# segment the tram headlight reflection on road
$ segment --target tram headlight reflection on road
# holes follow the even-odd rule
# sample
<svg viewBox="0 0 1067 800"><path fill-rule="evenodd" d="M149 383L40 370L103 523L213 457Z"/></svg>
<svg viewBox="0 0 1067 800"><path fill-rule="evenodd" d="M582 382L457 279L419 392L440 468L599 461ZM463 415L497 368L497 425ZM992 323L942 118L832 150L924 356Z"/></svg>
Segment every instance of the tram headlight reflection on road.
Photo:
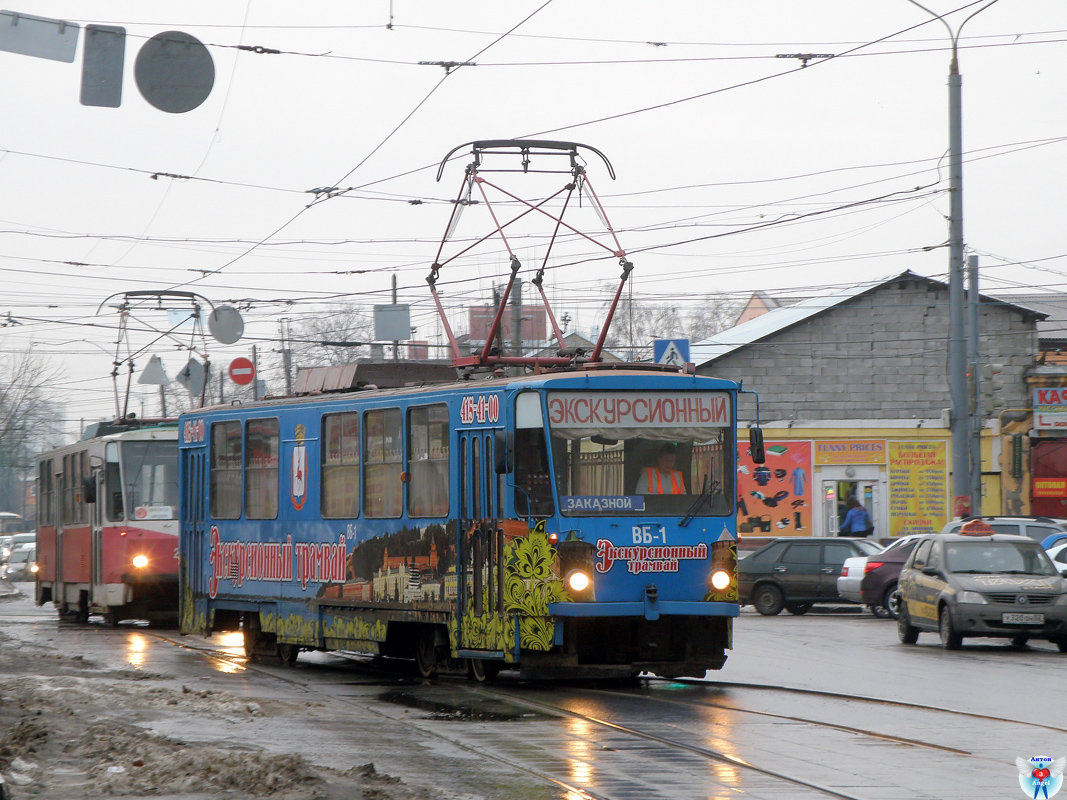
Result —
<svg viewBox="0 0 1067 800"><path fill-rule="evenodd" d="M134 567L138 569L142 569L146 567L149 562L147 557L143 555L137 555L132 559L132 563Z"/></svg>
<svg viewBox="0 0 1067 800"><path fill-rule="evenodd" d="M731 578L728 572L724 570L715 570L711 576L711 585L715 590L722 591L729 587L731 583Z"/></svg>

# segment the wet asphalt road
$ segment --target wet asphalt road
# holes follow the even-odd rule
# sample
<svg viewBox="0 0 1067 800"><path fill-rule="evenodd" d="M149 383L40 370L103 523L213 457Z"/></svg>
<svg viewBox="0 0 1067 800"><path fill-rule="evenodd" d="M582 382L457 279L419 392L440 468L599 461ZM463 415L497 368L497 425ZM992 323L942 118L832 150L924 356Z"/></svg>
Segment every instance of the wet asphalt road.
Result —
<svg viewBox="0 0 1067 800"><path fill-rule="evenodd" d="M268 696L315 707L306 722L287 722L283 730L255 729L255 747L303 753L316 763L343 768L368 761L414 785L437 786L449 797L546 800L590 798L665 800L744 797L787 800L834 796L869 799L1019 797L1015 756L1067 754L1067 736L1062 687L1067 658L1046 641L1018 651L998 641L966 640L961 651L942 651L935 635L923 634L913 648L898 644L894 623L852 610L766 618L746 610L736 624L735 649L723 671L709 674L705 683L651 681L635 687L548 686L519 682L505 672L495 685L476 685L457 678L428 682L387 674L328 654L302 654L295 670L269 663L243 664L237 639L183 637L161 632L183 646L166 642L147 629L59 626L51 609L35 609L29 599L0 603L0 627L18 639L41 641L110 666L124 665L249 697ZM222 719L205 720L197 732L201 739L232 747L251 732ZM890 701L886 702L771 690L761 686L780 686ZM213 660L198 653L197 647L229 649L234 658ZM189 737L179 724L162 721L159 732Z"/></svg>

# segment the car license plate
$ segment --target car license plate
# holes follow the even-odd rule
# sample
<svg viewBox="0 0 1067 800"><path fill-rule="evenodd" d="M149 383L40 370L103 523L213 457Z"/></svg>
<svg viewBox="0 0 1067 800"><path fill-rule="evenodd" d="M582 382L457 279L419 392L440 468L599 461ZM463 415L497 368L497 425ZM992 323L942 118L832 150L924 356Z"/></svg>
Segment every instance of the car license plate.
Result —
<svg viewBox="0 0 1067 800"><path fill-rule="evenodd" d="M1017 624L1040 625L1044 624L1044 615L1039 613L1002 613L1002 623L1009 624Z"/></svg>

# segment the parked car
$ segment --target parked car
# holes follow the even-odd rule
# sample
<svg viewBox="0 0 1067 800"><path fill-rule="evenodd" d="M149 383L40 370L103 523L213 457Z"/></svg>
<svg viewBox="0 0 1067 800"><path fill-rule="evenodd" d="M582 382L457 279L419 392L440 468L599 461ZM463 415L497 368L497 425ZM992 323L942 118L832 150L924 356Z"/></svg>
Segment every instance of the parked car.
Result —
<svg viewBox="0 0 1067 800"><path fill-rule="evenodd" d="M1040 542L1042 548L1048 551L1055 545L1067 542L1067 532L1061 533L1052 533Z"/></svg>
<svg viewBox="0 0 1067 800"><path fill-rule="evenodd" d="M974 519L981 519L987 523L998 533L1016 535L1024 535L1038 542L1042 542L1051 535L1060 534L1067 534L1067 519L1062 519L1046 517L1010 516L995 516L991 517L969 517L948 522L942 529L941 533L958 533L963 524Z"/></svg>
<svg viewBox="0 0 1067 800"><path fill-rule="evenodd" d="M896 617L895 612L890 612L884 604L881 596L876 598L864 597L862 586L866 574L873 569L876 562L881 567L881 558L886 553L914 542L922 534L911 534L892 541L878 556L855 556L847 559L842 566L842 570L837 580L838 593L842 598L853 602L865 604L874 615L881 618Z"/></svg>
<svg viewBox="0 0 1067 800"><path fill-rule="evenodd" d="M0 572L0 576L12 582L33 580L36 572L36 547L20 547L12 551Z"/></svg>
<svg viewBox="0 0 1067 800"><path fill-rule="evenodd" d="M843 601L837 590L837 577L845 560L854 556L866 556L881 552L882 548L879 543L866 539L805 537L801 538L779 538L765 545L739 561L738 570L741 605L752 604L762 615L776 615L784 608L794 614L805 614L815 603L839 603Z"/></svg>
<svg viewBox="0 0 1067 800"><path fill-rule="evenodd" d="M1063 540L1046 549L1046 551L1056 567L1062 574L1067 567L1067 540Z"/></svg>
<svg viewBox="0 0 1067 800"><path fill-rule="evenodd" d="M990 534L937 534L923 536L904 565L899 578L900 608L897 624L900 642L913 645L922 631L938 631L944 649L960 649L963 638L975 636L1009 638L1015 646L1024 646L1030 638L1048 639L1067 654L1067 580L1057 570L1045 551L1030 537L994 533Z"/></svg>
<svg viewBox="0 0 1067 800"><path fill-rule="evenodd" d="M916 546L922 535L913 535L903 538L881 553L868 559L861 583L861 602L871 607L876 616L895 619L899 617L899 601L898 582L900 573L904 564Z"/></svg>

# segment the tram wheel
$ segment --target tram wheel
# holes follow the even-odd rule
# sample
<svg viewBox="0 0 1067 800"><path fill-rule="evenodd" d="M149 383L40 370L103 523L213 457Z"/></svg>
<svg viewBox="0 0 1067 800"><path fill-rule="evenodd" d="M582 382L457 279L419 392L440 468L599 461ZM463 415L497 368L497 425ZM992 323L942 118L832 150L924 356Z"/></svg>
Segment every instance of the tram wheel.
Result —
<svg viewBox="0 0 1067 800"><path fill-rule="evenodd" d="M480 683L489 682L493 681L499 673L501 666L498 662L472 658L468 660L468 677Z"/></svg>
<svg viewBox="0 0 1067 800"><path fill-rule="evenodd" d="M772 584L764 584L756 589L753 599L753 604L758 612L762 615L773 616L779 614L782 610L784 606L784 598L781 590Z"/></svg>
<svg viewBox="0 0 1067 800"><path fill-rule="evenodd" d="M280 660L288 666L292 666L296 663L300 650L298 645L290 643L277 643L277 653Z"/></svg>
<svg viewBox="0 0 1067 800"><path fill-rule="evenodd" d="M436 656L434 631L429 627L423 627L418 631L415 647L415 658L418 671L421 677L430 678L436 675L438 666Z"/></svg>

